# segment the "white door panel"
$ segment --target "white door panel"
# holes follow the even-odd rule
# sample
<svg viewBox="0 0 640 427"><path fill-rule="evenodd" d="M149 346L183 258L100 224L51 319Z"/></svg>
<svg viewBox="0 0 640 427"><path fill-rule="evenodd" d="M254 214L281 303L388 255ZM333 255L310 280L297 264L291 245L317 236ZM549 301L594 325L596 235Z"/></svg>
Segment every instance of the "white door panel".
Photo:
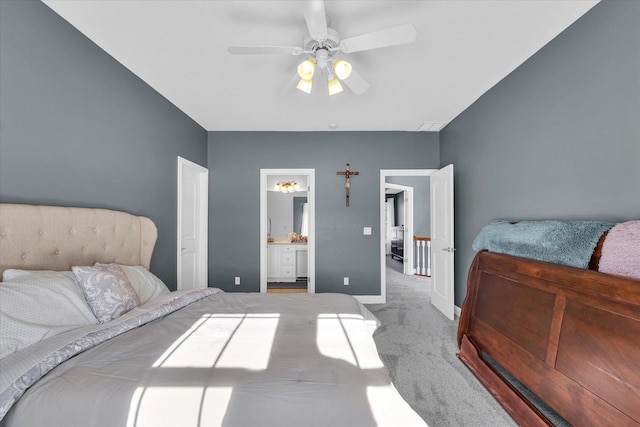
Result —
<svg viewBox="0 0 640 427"><path fill-rule="evenodd" d="M179 182L178 207L178 290L204 288L208 286L207 280L208 272L207 252L208 192L208 170L198 165L179 158L178 178Z"/></svg>
<svg viewBox="0 0 640 427"><path fill-rule="evenodd" d="M197 263L196 252L192 250L192 252L183 253L182 258L182 266L181 285L182 283L181 289L186 289L195 288L195 286L197 275L198 267Z"/></svg>
<svg viewBox="0 0 640 427"><path fill-rule="evenodd" d="M431 198L431 228L432 238L431 242L432 252L432 281L433 285L431 297L431 303L450 319L454 320L454 253L453 200L453 165L449 165L430 176Z"/></svg>

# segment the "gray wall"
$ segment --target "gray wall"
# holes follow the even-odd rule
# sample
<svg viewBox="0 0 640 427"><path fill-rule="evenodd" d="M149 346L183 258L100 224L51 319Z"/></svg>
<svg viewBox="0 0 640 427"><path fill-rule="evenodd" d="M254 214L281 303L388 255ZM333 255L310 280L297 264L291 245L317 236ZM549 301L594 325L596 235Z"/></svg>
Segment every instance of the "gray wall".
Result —
<svg viewBox="0 0 640 427"><path fill-rule="evenodd" d="M483 225L493 219L596 219L620 221L640 218L640 28L640 1L604 1L599 4L481 98L440 132L442 166L453 162L455 167L456 283L456 304L461 305L466 292L466 275L474 254L471 248L472 241Z"/></svg>
<svg viewBox="0 0 640 427"><path fill-rule="evenodd" d="M1 0L0 9L0 200L4 202L109 208L149 216L159 227L159 237L150 269L174 290L176 282L176 156L179 155L206 166L207 135L206 131L99 48L40 1L11 1Z"/></svg>
<svg viewBox="0 0 640 427"><path fill-rule="evenodd" d="M315 168L316 180L316 292L345 292L357 295L375 295L380 293L380 250L379 209L380 169L436 168L440 165L438 135L433 133L378 132L209 132L208 166L210 170L210 269L209 273L210 283L226 290L259 291L259 185L261 168ZM343 169L348 161L352 171L359 171L360 175L352 178L350 208L345 207L344 178L335 174ZM363 236L363 226L372 226L373 235ZM233 276L242 276L241 286L233 286ZM350 286L343 286L343 276L350 276Z"/></svg>

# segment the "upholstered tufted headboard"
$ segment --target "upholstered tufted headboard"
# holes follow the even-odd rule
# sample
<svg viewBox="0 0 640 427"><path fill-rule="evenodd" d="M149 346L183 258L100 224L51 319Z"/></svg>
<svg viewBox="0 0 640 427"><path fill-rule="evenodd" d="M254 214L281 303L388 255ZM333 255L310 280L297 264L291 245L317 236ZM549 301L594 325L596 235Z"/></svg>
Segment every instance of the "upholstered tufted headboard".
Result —
<svg viewBox="0 0 640 427"><path fill-rule="evenodd" d="M157 237L157 229L154 223L148 218L112 210L65 207L40 206L16 204L0 204L0 276L7 268L14 268L34 270L68 270L75 265L92 265L96 262L114 262L127 265L141 265L149 268L152 253Z"/></svg>

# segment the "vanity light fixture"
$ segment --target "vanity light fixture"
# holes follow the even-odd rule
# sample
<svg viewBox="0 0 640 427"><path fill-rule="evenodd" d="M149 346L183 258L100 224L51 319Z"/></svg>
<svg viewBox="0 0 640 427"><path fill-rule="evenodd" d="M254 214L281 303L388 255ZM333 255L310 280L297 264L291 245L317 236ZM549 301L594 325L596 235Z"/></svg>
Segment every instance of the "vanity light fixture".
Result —
<svg viewBox="0 0 640 427"><path fill-rule="evenodd" d="M288 181L284 182L279 182L275 184L274 189L275 191L279 191L283 193L290 193L295 192L300 190L300 185L295 181Z"/></svg>

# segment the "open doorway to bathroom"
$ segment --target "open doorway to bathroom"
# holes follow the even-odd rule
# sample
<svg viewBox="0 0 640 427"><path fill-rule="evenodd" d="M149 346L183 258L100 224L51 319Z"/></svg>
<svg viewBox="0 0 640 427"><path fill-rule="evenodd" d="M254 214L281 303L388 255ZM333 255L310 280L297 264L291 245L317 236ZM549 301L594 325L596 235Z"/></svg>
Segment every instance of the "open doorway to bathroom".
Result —
<svg viewBox="0 0 640 427"><path fill-rule="evenodd" d="M261 292L288 293L311 293L315 292L314 279L314 247L315 213L313 188L314 169L261 169Z"/></svg>

